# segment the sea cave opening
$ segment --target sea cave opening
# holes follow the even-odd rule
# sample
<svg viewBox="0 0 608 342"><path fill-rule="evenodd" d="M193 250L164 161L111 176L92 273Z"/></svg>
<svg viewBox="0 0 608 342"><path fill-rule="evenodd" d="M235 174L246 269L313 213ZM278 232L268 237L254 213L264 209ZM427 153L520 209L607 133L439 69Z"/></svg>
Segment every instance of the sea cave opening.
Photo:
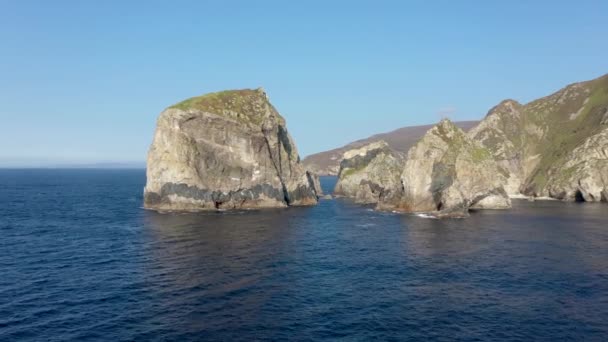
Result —
<svg viewBox="0 0 608 342"><path fill-rule="evenodd" d="M575 193L575 201L578 202L584 202L586 201L581 191L579 190L578 189Z"/></svg>

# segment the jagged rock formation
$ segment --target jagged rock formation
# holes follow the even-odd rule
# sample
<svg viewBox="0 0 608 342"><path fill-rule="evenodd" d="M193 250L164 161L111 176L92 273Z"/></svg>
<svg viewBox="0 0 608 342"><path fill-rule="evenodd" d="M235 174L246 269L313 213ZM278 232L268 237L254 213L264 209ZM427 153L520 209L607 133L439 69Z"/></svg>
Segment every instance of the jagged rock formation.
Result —
<svg viewBox="0 0 608 342"><path fill-rule="evenodd" d="M390 210L406 212L421 212L432 213L438 216L466 216L470 208L489 209L501 209L510 207L510 201L504 189L506 182L505 171L498 166L487 149L471 139L460 129L446 119L430 130L424 136L408 153L404 168L400 178L400 187L395 188L380 199L378 208L382 210Z"/></svg>
<svg viewBox="0 0 608 342"><path fill-rule="evenodd" d="M179 103L163 111L158 119L156 131L147 159L147 181L144 191L144 206L151 209L164 210L202 210L279 207L317 204L318 180L301 165L295 144L287 130L285 121L269 101L265 92L261 88L256 90L245 90L225 91L192 98Z"/></svg>
<svg viewBox="0 0 608 342"><path fill-rule="evenodd" d="M306 158L303 161L306 168L312 172L316 174L328 176L337 176L339 173L340 163L343 158L343 154L341 151L340 155L336 154L329 156L329 162L325 163L325 160L320 163L317 163Z"/></svg>
<svg viewBox="0 0 608 342"><path fill-rule="evenodd" d="M395 151L401 153L405 153L434 125L425 125L421 126L414 126L402 127L390 132L378 134L359 140L350 143L342 147L310 155L302 160L307 169L321 175L338 175L340 168L340 163L344 157L344 153L350 150L360 148L371 143L379 141L384 141ZM478 124L478 121L460 121L453 124L466 131Z"/></svg>
<svg viewBox="0 0 608 342"><path fill-rule="evenodd" d="M521 193L529 196L540 197L551 197L564 200L574 200L595 201L606 200L608 152L607 142L608 128L608 74L595 80L572 84L551 95L523 105L513 100L507 100L494 107L478 125L469 132L470 137L480 142L489 149L496 160L508 173L508 184L506 189L512 196Z"/></svg>
<svg viewBox="0 0 608 342"><path fill-rule="evenodd" d="M383 141L379 141L364 146L360 148L350 150L344 153L344 157L340 165L340 169L337 182L334 191L336 195L353 198L358 203L377 203L379 198L386 189L391 189L399 186L399 178L402 168L402 157L390 149L387 143Z"/></svg>
<svg viewBox="0 0 608 342"><path fill-rule="evenodd" d="M314 189L317 196L317 198L321 197L324 195L323 191L318 174L312 171L307 170L306 172L309 174L312 180L312 184Z"/></svg>
<svg viewBox="0 0 608 342"><path fill-rule="evenodd" d="M552 166L547 172L549 176L545 187L549 196L561 200L594 202L601 201L608 202L608 126L599 133L591 136L573 150L564 158L564 162Z"/></svg>

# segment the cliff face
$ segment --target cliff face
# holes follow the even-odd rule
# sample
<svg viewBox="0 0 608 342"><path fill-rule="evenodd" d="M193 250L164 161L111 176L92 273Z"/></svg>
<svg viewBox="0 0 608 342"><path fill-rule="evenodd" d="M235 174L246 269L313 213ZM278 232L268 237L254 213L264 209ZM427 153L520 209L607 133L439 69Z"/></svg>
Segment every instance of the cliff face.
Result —
<svg viewBox="0 0 608 342"><path fill-rule="evenodd" d="M321 175L338 175L340 168L340 164L344 157L344 153L350 150L361 148L374 142L385 141L391 149L400 153L405 153L434 125L425 125L421 126L414 126L402 127L390 132L373 135L367 138L355 141L342 147L310 155L303 159L303 163L307 169ZM453 123L460 128L466 131L478 124L478 121L462 121Z"/></svg>
<svg viewBox="0 0 608 342"><path fill-rule="evenodd" d="M397 153L391 150L387 143L383 141L378 141L357 149L353 149L344 153L344 157L340 165L340 169L337 183L334 190L335 194L352 198L358 203L377 203L381 195L388 189L398 188L400 183L399 178L402 168L402 159Z"/></svg>
<svg viewBox="0 0 608 342"><path fill-rule="evenodd" d="M548 177L545 188L549 196L558 199L572 201L585 201L594 202L601 201L608 202L608 127L597 134L591 136L565 156L562 163L558 163L550 167L547 172Z"/></svg>
<svg viewBox="0 0 608 342"><path fill-rule="evenodd" d="M488 150L468 137L464 132L448 120L442 120L439 124L427 132L423 138L408 152L400 179L400 187L394 189L380 200L378 209L408 212L422 212L433 213L439 216L466 216L469 208L492 209L510 208L510 201L504 189L507 180L505 176L506 172L496 164Z"/></svg>
<svg viewBox="0 0 608 342"><path fill-rule="evenodd" d="M305 171L300 162L295 143L288 133L285 122L270 102L262 89L219 92L189 99L167 109L159 115L155 135L147 158L147 181L144 191L144 206L151 209L166 210L205 210L247 208L284 207L294 205L313 205L317 203L317 193L315 189L315 176Z"/></svg>
<svg viewBox="0 0 608 342"><path fill-rule="evenodd" d="M595 80L572 84L553 94L524 105L511 100L504 101L490 111L481 123L469 132L470 137L480 142L491 151L494 157L501 166L508 171L508 184L506 188L511 195L521 193L531 196L548 196L565 200L600 201L608 186L606 170L607 157L606 138L608 127L608 74Z"/></svg>

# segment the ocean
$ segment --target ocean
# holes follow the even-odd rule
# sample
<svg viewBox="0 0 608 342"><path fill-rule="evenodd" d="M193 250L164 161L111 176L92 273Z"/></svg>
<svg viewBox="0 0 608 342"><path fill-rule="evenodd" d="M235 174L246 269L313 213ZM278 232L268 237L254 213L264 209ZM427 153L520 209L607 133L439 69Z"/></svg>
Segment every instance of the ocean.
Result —
<svg viewBox="0 0 608 342"><path fill-rule="evenodd" d="M0 341L178 341L201 340L223 341L280 340L558 341L608 341L608 204L516 201L512 210L473 212L470 218L443 220L380 212L341 199L321 200L319 206L276 210L162 214L142 209L142 192L145 181L145 170L118 170L0 169ZM332 188L336 178L321 178L326 191Z"/></svg>

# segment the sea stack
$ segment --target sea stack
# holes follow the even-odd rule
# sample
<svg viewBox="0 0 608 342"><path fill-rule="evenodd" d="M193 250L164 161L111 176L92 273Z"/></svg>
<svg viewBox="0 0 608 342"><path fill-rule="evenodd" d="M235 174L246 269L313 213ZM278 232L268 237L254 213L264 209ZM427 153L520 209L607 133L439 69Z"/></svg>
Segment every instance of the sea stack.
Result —
<svg viewBox="0 0 608 342"><path fill-rule="evenodd" d="M446 118L427 132L421 140L409 150L402 174L400 187L394 189L380 200L378 209L406 212L419 212L428 213L441 217L466 217L470 208L487 209L500 209L509 208L511 204L504 188L506 182L505 171L498 166L487 149L467 136L463 131Z"/></svg>
<svg viewBox="0 0 608 342"><path fill-rule="evenodd" d="M190 210L247 209L315 205L318 198L316 176L305 170L301 164L295 143L288 133L285 120L270 102L264 89L254 89L222 91L188 99L170 107L159 115L153 141L147 157L147 181L144 191L144 207L157 210Z"/></svg>
<svg viewBox="0 0 608 342"><path fill-rule="evenodd" d="M338 176L338 180L334 190L335 195L348 197L353 199L358 203L366 204L377 203L379 199L386 190L399 187L400 182L399 178L402 170L402 160L401 156L391 149L385 141L379 141L345 152L340 165L340 170Z"/></svg>

